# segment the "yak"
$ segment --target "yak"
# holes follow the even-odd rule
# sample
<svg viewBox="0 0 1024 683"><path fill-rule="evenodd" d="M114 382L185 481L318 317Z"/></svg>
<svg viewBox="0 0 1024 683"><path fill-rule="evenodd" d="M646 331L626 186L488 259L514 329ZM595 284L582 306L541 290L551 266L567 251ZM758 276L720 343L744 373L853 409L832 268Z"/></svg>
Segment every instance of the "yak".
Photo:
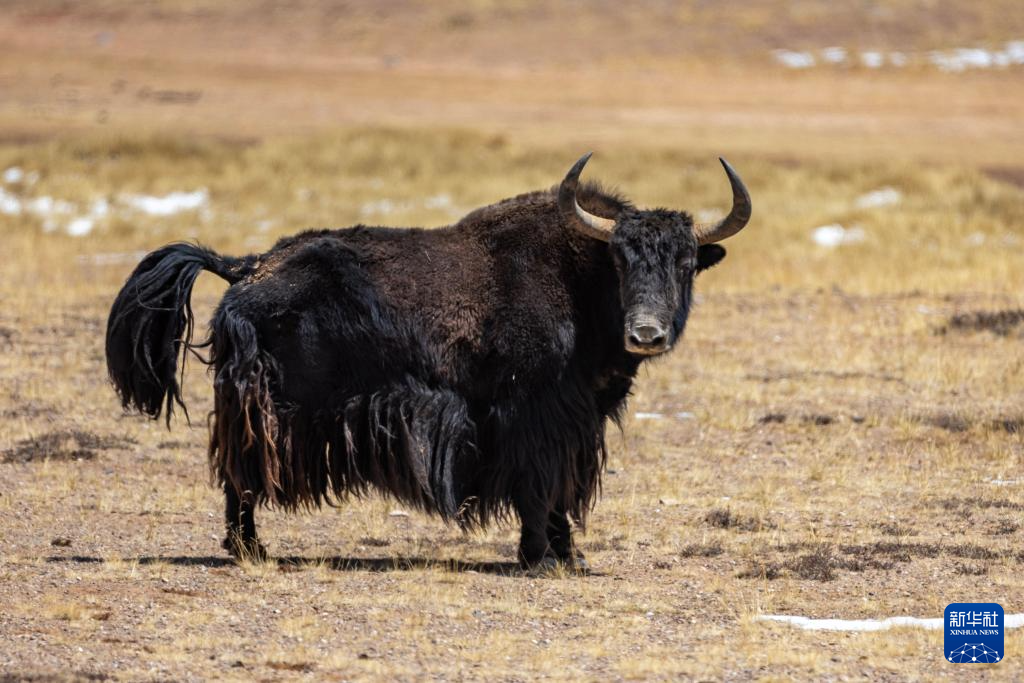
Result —
<svg viewBox="0 0 1024 683"><path fill-rule="evenodd" d="M619 422L640 364L672 349L683 333L691 307L694 276L721 261L726 250L716 243L740 231L751 218L750 195L735 170L722 158L734 200L728 216L713 224L695 224L688 212L638 208L623 197L579 179L589 153L552 189L523 194L473 211L453 225L438 229L366 227L308 231L280 240L266 253L235 258L190 243L174 243L148 254L133 271L113 303L105 335L108 373L124 407L169 421L176 405L187 414L179 377L190 350L211 366L215 399L209 422L210 475L225 493L226 550L236 557L267 557L255 526L255 508L316 508L375 490L470 529L517 517L522 526L517 559L526 569L588 568L571 532L583 528L597 496L606 459L606 420ZM195 344L190 292L200 271L212 272L230 283L212 318L207 341Z"/></svg>

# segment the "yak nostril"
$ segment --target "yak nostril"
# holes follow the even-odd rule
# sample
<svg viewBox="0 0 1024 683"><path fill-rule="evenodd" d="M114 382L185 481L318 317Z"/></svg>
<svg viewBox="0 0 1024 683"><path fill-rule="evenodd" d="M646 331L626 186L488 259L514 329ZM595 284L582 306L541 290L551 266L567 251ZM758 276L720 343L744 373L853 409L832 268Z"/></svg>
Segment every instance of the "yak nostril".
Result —
<svg viewBox="0 0 1024 683"><path fill-rule="evenodd" d="M666 333L661 327L653 325L639 325L632 329L630 335L630 340L637 345L651 346L663 344L666 338Z"/></svg>

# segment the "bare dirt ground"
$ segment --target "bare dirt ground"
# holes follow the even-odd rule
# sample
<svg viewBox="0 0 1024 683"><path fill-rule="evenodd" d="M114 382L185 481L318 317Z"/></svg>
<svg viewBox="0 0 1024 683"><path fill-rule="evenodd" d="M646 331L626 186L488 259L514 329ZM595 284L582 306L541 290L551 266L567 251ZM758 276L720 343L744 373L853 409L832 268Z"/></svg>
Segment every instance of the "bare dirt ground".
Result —
<svg viewBox="0 0 1024 683"><path fill-rule="evenodd" d="M519 4L334 6L328 3L269 4L245 13L239 3L12 3L0 21L0 173L17 168L0 186L0 226L0 676L5 680L399 679L1018 680L1024 677L1024 629L1008 630L1005 661L982 670L945 663L940 632L904 628L875 633L805 631L757 619L769 613L831 618L939 617L949 601L996 601L1010 613L1024 612L1024 298L1021 70L947 74L927 69L786 71L770 62L769 49L844 45L920 51L1024 36L1017 6L890 3L887 14L828 16L817 3L739 3L730 24L712 12L651 3L644 12ZM556 182L587 147L598 151L586 172L620 187L642 205L668 205L710 215L724 207L728 191L713 156L726 153L751 187L757 218L727 245L729 257L697 283L701 299L680 348L641 374L622 435L613 431L604 491L582 541L594 575L528 579L512 563L517 533L507 528L469 536L378 497L299 517L264 511L258 518L274 562L236 565L220 550L222 500L207 482L204 416L211 404L209 378L193 363L186 384L194 424L164 425L121 413L104 373L102 342L108 304L142 253L175 239L197 239L227 253L255 252L304 227L357 223L444 225L478 205ZM139 209L138 197L198 192L194 208L155 216ZM831 249L814 243L813 229L833 223L863 237ZM208 319L222 286L202 277L195 296L198 320Z"/></svg>

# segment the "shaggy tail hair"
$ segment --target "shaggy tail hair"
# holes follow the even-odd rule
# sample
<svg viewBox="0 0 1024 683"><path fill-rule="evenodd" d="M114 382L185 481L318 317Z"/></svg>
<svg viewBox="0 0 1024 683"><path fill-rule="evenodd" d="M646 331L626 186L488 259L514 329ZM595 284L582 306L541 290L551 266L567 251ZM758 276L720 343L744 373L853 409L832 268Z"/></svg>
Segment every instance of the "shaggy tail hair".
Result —
<svg viewBox="0 0 1024 683"><path fill-rule="evenodd" d="M109 375L124 407L137 410L157 420L163 412L169 425L175 403L188 415L183 401L179 373L184 371L185 352L193 348L194 318L189 298L199 272L205 270L216 274L230 283L238 282L252 269L253 257L239 259L221 256L204 247L185 243L174 243L148 254L130 275L114 302L108 320L106 336L106 356Z"/></svg>

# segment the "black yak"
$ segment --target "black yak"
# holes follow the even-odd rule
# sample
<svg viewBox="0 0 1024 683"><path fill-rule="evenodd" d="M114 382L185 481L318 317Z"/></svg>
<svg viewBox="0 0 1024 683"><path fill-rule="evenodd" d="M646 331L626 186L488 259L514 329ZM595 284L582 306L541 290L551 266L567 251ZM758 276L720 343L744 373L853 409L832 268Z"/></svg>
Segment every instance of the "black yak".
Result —
<svg viewBox="0 0 1024 683"><path fill-rule="evenodd" d="M712 225L695 225L687 213L664 209L642 210L595 184L578 182L589 153L576 163L558 187L514 197L474 211L450 227L429 230L367 227L308 231L282 240L266 253L233 259L193 244L173 243L144 257L113 303L107 327L106 354L110 376L124 406L157 417L183 405L178 371L192 345L194 321L189 298L196 276L205 269L231 283L212 319L208 342L216 400L210 423L209 459L213 475L226 494L226 549L236 556L265 556L256 532L254 510L259 504L284 508L315 507L374 489L469 528L515 514L522 523L518 559L527 568L586 567L572 539L570 520L582 528L597 494L605 458L606 418L618 421L640 363L672 348L683 331L691 305L693 276L719 262L726 252L717 242L738 232L749 220L752 205L742 181L723 159L734 197L729 216Z"/></svg>

